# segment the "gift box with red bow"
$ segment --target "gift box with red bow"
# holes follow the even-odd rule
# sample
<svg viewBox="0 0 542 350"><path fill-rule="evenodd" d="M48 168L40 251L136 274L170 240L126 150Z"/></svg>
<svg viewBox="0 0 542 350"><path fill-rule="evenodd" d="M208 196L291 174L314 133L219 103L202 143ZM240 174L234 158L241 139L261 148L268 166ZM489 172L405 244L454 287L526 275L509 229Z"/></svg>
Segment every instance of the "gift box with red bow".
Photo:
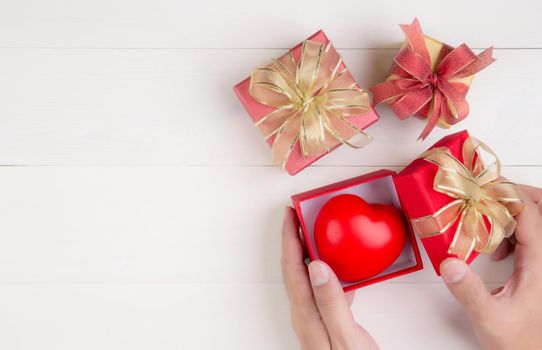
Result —
<svg viewBox="0 0 542 350"><path fill-rule="evenodd" d="M266 141L272 149L272 157L274 162L280 165L292 176L343 143L356 148L361 148L371 140L362 130L380 119L371 106L369 94L359 87L335 49L323 31L319 31L292 49L288 53L265 66L256 68L251 76L234 87L235 92L253 121L263 134Z"/></svg>
<svg viewBox="0 0 542 350"><path fill-rule="evenodd" d="M418 138L425 139L435 126L447 128L465 119L469 113L469 105L465 99L475 73L483 69L495 61L492 55L492 48L486 49L477 56L465 43L455 48L424 35L416 18L411 25L400 25L406 37L405 43L395 57L388 78L372 88L374 104L387 103L401 120L413 116L427 120L426 125Z"/></svg>
<svg viewBox="0 0 542 350"><path fill-rule="evenodd" d="M352 290L366 285L420 270L422 266L414 234L419 237L436 272L440 276L439 265L446 257L457 257L470 263L480 253L491 254L504 239L512 234L515 228L515 216L522 210L523 204L517 185L500 177L501 164L498 158L488 146L475 138L470 137L466 130L443 138L420 156L398 174L387 170L382 170L292 196L292 200L299 219L310 260L320 259L314 237L314 226L319 211L330 198L345 193L355 194L372 203L391 204L403 212L409 235L408 243L399 257L389 268L376 276L352 283L343 283L344 290Z"/></svg>

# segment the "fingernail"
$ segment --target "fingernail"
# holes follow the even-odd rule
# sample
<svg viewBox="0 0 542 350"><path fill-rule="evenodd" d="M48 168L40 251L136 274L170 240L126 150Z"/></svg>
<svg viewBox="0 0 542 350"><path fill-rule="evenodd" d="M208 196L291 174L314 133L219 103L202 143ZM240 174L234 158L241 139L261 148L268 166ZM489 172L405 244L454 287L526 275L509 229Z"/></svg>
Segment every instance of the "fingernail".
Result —
<svg viewBox="0 0 542 350"><path fill-rule="evenodd" d="M457 259L449 259L444 261L441 265L440 270L442 278L445 283L452 284L457 283L463 280L467 274L467 267L465 263Z"/></svg>
<svg viewBox="0 0 542 350"><path fill-rule="evenodd" d="M329 269L325 264L319 261L314 261L309 264L309 273L311 284L316 287L320 286L328 282L330 278L330 274Z"/></svg>

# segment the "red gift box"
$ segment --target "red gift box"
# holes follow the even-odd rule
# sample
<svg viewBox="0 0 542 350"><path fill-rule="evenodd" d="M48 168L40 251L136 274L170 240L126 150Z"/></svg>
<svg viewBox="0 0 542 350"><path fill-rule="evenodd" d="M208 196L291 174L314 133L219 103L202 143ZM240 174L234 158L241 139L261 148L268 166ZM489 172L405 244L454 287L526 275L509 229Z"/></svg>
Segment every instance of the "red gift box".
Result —
<svg viewBox="0 0 542 350"><path fill-rule="evenodd" d="M378 171L329 185L292 196L292 201L301 225L305 244L311 260L318 260L319 258L314 239L314 225L318 214L323 205L331 198L340 194L352 194L357 195L371 203L391 204L402 211L403 205L398 194L395 181L397 177L395 172L387 170ZM405 217L409 231L406 243L401 254L391 266L381 273L367 279L352 283L342 283L344 291L350 291L368 285L423 269L423 266L415 236L409 224L410 220L407 214Z"/></svg>
<svg viewBox="0 0 542 350"><path fill-rule="evenodd" d="M265 105L259 102L252 97L249 92L251 78L249 77L233 87L234 91L253 121L255 123L271 112L275 110L275 108ZM323 156L328 153L319 154L312 156L303 156L299 143L297 141L284 167L290 175L294 175ZM367 112L348 119L349 121L360 129L364 129L377 121L380 118L371 106ZM321 30L308 38L309 40L325 44L329 43L329 40L323 31ZM302 42L290 50L296 60L300 58L302 47ZM268 145L272 146L274 139L273 137L267 140ZM339 142L331 148L330 151L341 145L341 142ZM338 69L344 69L346 66L342 62ZM349 71L345 72L351 76Z"/></svg>
<svg viewBox="0 0 542 350"><path fill-rule="evenodd" d="M433 187L434 179L438 169L437 165L420 158L415 160L398 174L396 181L399 196L402 198L406 215L412 218L419 218L434 213L440 208L449 203L454 199L442 193L435 191ZM440 263L445 259L453 255L448 254L448 249L453 238L455 230L457 226L457 222L442 234L424 238L421 240L437 274L440 275ZM466 130L445 137L433 145L430 149L441 147L447 147L455 158L463 162L462 148L465 141L469 136ZM466 261L468 263L472 262L478 254L474 250Z"/></svg>
<svg viewBox="0 0 542 350"><path fill-rule="evenodd" d="M466 96L475 74L495 61L492 55L492 48L487 49L476 56L466 44L454 47L424 35L417 18L409 25L400 25L406 36L405 42L395 57L387 80L372 87L374 104L388 103L396 115L401 119L415 116L421 119L427 119L426 126L420 135L420 139L425 139L435 126L448 128L466 118L469 112Z"/></svg>

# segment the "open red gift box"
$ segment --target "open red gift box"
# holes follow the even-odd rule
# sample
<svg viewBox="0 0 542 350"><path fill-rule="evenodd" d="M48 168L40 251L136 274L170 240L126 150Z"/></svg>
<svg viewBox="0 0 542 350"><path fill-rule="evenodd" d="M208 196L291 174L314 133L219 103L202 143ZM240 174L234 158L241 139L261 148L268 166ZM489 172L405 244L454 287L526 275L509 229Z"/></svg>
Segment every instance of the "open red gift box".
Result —
<svg viewBox="0 0 542 350"><path fill-rule="evenodd" d="M405 211L398 193L396 184L397 174L389 170L380 170L374 172L312 190L292 196L292 201L298 216L302 230L305 244L311 260L318 260L319 258L314 239L314 225L319 211L328 200L340 194L353 194L363 198L368 202L392 205L405 213L405 223L408 228L408 236L403 250L394 263L378 275L353 283L343 283L344 291L350 291L371 284L420 270L423 266L415 236L409 224L409 219Z"/></svg>
<svg viewBox="0 0 542 350"><path fill-rule="evenodd" d="M314 228L316 219L321 208L332 198L341 194L354 194L368 202L395 206L403 213L408 234L407 242L401 254L391 266L381 273L370 278L352 283L342 283L346 291L423 269L413 227L418 235L422 234L420 222L426 220L437 222L443 228L439 231L429 231L429 235L422 236L421 241L436 272L440 276L440 263L445 259L453 256L464 259L468 263L472 262L478 254L474 247L484 241L489 244L493 225L499 226L509 234L513 231L514 221L512 217L520 212L522 207L520 195L515 184L500 179L498 170L494 172L490 169L501 169L498 165L494 168L486 168L479 152L482 148L497 158L488 147L474 138L470 137L466 130L445 137L432 146L423 156L416 159L398 174L388 170L381 170L305 192L292 196L292 200L299 219L307 249L311 260L319 259L314 237ZM475 184L480 187L470 187L475 192L464 192L464 198L453 197L434 185L444 179L450 180L454 175L469 184ZM482 215L476 226L469 226L469 230L474 227L478 230L475 237L473 231L463 232L462 218L470 215ZM503 221L496 216L491 217L492 224L482 216L489 212L486 206L482 212L476 212L481 205L488 205L492 205L494 211L490 215L501 213L510 218ZM442 159L453 160L443 167L432 161L428 161L429 154L447 155ZM455 208L461 210L447 219L440 217L435 221L435 213L443 213L443 208ZM452 182L447 182L446 190L462 190L467 187L454 188ZM443 177L440 172L444 169L451 172ZM481 192L485 202L477 202ZM486 179L479 183L480 176ZM491 172L493 180L487 177ZM470 247L467 251L459 248ZM494 247L501 242L496 240ZM480 249L487 249L483 244Z"/></svg>

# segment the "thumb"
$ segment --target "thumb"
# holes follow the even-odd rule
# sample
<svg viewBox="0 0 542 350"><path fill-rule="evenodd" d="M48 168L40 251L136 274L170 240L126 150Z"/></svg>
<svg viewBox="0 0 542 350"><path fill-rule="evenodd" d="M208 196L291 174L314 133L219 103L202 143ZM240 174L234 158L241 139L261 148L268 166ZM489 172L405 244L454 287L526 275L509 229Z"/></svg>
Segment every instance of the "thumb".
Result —
<svg viewBox="0 0 542 350"><path fill-rule="evenodd" d="M344 340L353 338L357 327L340 283L335 275L328 265L321 261L316 260L309 264L309 274L315 300L322 319L328 331L332 344L336 339Z"/></svg>
<svg viewBox="0 0 542 350"><path fill-rule="evenodd" d="M462 260L455 258L448 258L441 263L440 270L443 280L451 293L457 300L461 304L462 304L469 313L474 316L480 316L484 314L492 300L491 296L480 277Z"/></svg>

